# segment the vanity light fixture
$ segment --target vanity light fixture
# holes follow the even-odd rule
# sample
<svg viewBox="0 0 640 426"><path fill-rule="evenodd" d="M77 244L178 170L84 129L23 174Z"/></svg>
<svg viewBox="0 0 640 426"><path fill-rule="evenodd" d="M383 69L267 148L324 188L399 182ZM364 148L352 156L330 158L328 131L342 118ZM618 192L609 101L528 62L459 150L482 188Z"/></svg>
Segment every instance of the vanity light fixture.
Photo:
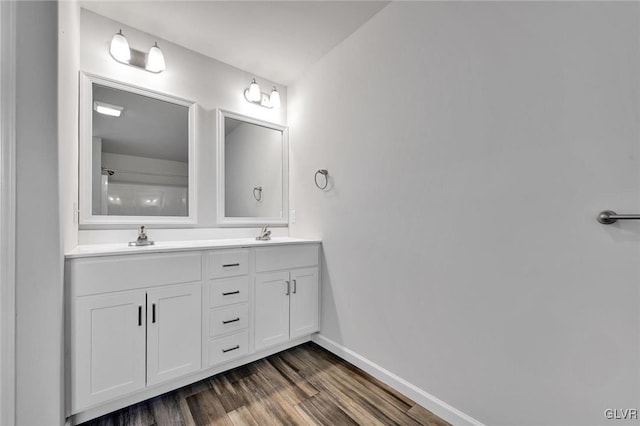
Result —
<svg viewBox="0 0 640 426"><path fill-rule="evenodd" d="M127 40L121 30L113 36L110 46L110 55L118 62L154 73L159 73L165 70L166 66L163 54L156 42L150 49L148 53L130 48Z"/></svg>
<svg viewBox="0 0 640 426"><path fill-rule="evenodd" d="M113 36L110 46L110 52L113 58L120 62L128 63L131 58L131 51L127 40L122 33L121 28L118 33Z"/></svg>
<svg viewBox="0 0 640 426"><path fill-rule="evenodd" d="M94 101L93 109L98 113L105 115L116 117L120 117L122 112L124 109L123 107L106 103L99 101Z"/></svg>
<svg viewBox="0 0 640 426"><path fill-rule="evenodd" d="M273 108L279 108L281 104L280 96L275 86L274 86L270 95L270 103Z"/></svg>
<svg viewBox="0 0 640 426"><path fill-rule="evenodd" d="M261 98L261 92L259 86L254 78L251 83L249 87L245 92L245 96L248 101L251 102L255 103L256 102L260 102Z"/></svg>
<svg viewBox="0 0 640 426"><path fill-rule="evenodd" d="M246 100L251 103L256 104L269 109L275 108L279 108L281 104L280 96L275 86L273 88L270 95L268 95L265 93L261 92L260 88L254 77L248 89L244 89L244 95Z"/></svg>
<svg viewBox="0 0 640 426"><path fill-rule="evenodd" d="M147 70L153 72L158 73L165 70L166 66L165 62L164 57L160 48L158 46L156 41L153 47L151 47L147 56L146 67Z"/></svg>

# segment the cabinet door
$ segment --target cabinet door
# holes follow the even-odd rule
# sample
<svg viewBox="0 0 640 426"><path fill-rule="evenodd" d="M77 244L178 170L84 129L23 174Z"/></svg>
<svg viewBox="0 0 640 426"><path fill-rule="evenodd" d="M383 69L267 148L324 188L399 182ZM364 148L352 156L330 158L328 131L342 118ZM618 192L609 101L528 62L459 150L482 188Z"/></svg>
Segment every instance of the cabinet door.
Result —
<svg viewBox="0 0 640 426"><path fill-rule="evenodd" d="M257 274L255 282L255 349L258 350L281 343L285 342L289 340L289 272L277 272L275 273Z"/></svg>
<svg viewBox="0 0 640 426"><path fill-rule="evenodd" d="M147 294L147 385L151 385L175 378L199 370L201 365L201 283L178 285L149 290Z"/></svg>
<svg viewBox="0 0 640 426"><path fill-rule="evenodd" d="M317 268L293 270L290 274L291 278L290 322L290 338L293 339L318 331L319 321L319 293L318 272Z"/></svg>
<svg viewBox="0 0 640 426"><path fill-rule="evenodd" d="M74 333L72 337L73 346L73 361L75 365L72 378L72 410L76 412L82 409L113 398L122 396L145 387L145 291L136 291L83 297L76 300L75 304Z"/></svg>

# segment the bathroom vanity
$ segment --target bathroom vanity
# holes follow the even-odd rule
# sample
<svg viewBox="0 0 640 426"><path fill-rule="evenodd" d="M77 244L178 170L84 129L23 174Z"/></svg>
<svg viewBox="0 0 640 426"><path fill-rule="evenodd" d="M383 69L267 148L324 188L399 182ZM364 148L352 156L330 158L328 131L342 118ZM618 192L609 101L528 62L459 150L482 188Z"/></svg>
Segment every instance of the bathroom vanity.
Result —
<svg viewBox="0 0 640 426"><path fill-rule="evenodd" d="M249 239L172 242L132 248L126 244L79 246L65 255L65 413L72 423L83 422L302 343L318 330L320 241L276 237L268 242ZM114 239L110 232L142 223L166 229L205 228L215 223L221 228L289 225L288 185L289 159L288 130L285 125L264 121L259 116L285 121L286 114L256 114L249 108L250 116L219 107L209 110L219 99L186 99L175 86L148 82L132 84L125 74L101 75L80 71L79 106L79 232L102 231L101 241ZM215 145L215 167L211 162L211 147ZM141 229L138 243L148 242ZM85 13L83 19L100 19ZM217 187L208 187L214 179ZM159 92L169 88L173 93Z"/></svg>
<svg viewBox="0 0 640 426"><path fill-rule="evenodd" d="M161 243L146 247L128 247L124 245L80 246L66 255L65 279L66 295L66 415L75 423L82 422L308 341L319 326L319 285L320 241L277 237L269 242L250 239Z"/></svg>

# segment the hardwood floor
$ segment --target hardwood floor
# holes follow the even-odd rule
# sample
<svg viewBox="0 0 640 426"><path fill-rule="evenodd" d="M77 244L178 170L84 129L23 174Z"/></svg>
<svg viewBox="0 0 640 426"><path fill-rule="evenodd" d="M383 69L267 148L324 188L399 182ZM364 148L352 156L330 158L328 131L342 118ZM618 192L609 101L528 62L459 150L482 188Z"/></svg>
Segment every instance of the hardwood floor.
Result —
<svg viewBox="0 0 640 426"><path fill-rule="evenodd" d="M313 343L307 343L244 366L226 372L93 420L84 424L93 426L130 425L141 426L160 425L302 425L418 425L441 426L449 424L378 380Z"/></svg>

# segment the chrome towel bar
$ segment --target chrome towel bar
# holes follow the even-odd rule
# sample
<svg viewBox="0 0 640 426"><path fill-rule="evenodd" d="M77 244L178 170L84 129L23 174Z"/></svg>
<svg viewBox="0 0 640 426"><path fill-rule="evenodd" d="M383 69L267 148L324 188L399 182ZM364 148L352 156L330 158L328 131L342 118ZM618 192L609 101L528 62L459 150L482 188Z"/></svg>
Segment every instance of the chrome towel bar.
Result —
<svg viewBox="0 0 640 426"><path fill-rule="evenodd" d="M602 224L606 224L606 225L615 223L618 220L640 220L640 214L617 214L616 212L609 210L604 210L599 213L597 217L597 221Z"/></svg>

